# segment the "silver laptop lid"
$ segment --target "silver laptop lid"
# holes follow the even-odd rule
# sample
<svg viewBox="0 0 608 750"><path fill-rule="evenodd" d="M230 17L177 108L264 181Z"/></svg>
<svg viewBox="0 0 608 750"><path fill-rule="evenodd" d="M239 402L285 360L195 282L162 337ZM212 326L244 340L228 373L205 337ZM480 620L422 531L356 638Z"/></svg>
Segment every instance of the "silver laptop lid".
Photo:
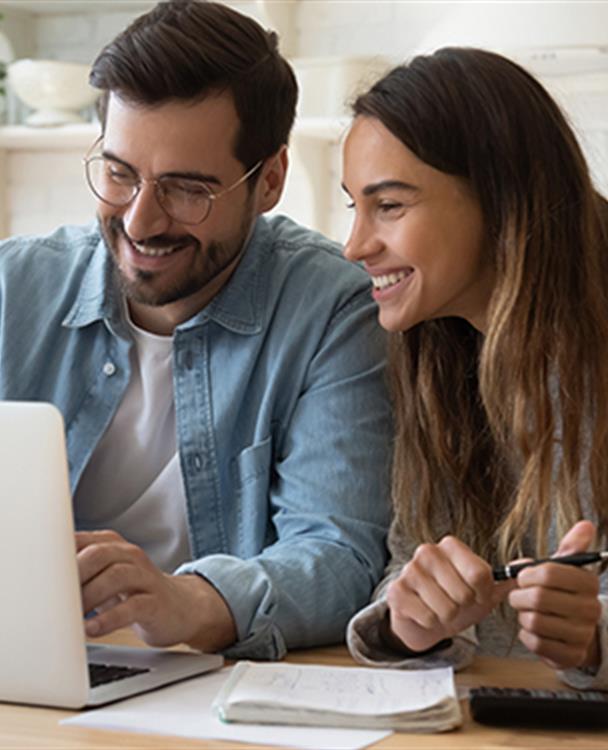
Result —
<svg viewBox="0 0 608 750"><path fill-rule="evenodd" d="M89 688L80 589L75 558L75 544L62 415L54 406L44 403L0 402L0 564L2 611L0 618L0 701L77 706L85 704Z"/></svg>

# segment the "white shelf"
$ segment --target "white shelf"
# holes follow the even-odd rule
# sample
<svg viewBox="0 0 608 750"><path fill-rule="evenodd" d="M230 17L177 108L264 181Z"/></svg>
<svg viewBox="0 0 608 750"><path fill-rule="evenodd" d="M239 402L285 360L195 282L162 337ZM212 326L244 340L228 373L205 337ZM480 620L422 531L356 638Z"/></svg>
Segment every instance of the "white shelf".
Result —
<svg viewBox="0 0 608 750"><path fill-rule="evenodd" d="M72 124L58 127L38 128L21 125L0 127L0 149L9 150L24 150L45 151L78 149L86 149L100 133L100 126L96 123L84 123L82 124ZM341 118L323 117L304 117L297 120L294 129L294 135L329 142L339 142L349 125L349 120L346 116Z"/></svg>
<svg viewBox="0 0 608 750"><path fill-rule="evenodd" d="M80 149L85 149L93 143L95 139L100 133L100 125L95 123L84 123L82 124L73 124L57 127L37 128L20 125L16 126L6 126L0 127L0 149L9 150L27 150L44 151Z"/></svg>

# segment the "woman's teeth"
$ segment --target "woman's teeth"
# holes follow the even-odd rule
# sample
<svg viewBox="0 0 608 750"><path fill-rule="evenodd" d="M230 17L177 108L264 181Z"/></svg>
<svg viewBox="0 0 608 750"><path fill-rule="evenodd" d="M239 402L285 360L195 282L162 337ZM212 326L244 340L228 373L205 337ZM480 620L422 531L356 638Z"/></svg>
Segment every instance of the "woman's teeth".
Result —
<svg viewBox="0 0 608 750"><path fill-rule="evenodd" d="M413 273L413 269L410 269L384 275L375 275L371 277L375 289L380 290L386 289L388 287L396 284L408 276Z"/></svg>

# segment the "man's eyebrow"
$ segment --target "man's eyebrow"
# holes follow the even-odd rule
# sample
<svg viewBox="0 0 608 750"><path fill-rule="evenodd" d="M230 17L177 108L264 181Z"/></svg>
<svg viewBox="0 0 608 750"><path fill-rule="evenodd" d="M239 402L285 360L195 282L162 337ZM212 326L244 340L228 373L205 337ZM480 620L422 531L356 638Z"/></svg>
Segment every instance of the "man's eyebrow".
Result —
<svg viewBox="0 0 608 750"><path fill-rule="evenodd" d="M168 177L182 179L192 180L205 183L206 184L212 184L220 186L223 184L217 176L203 173L196 171L187 171L181 172L171 172L163 173L162 177Z"/></svg>
<svg viewBox="0 0 608 750"><path fill-rule="evenodd" d="M109 159L123 165L129 169L134 172L136 171L129 163L119 157L111 151L104 149L101 154L104 158Z"/></svg>
<svg viewBox="0 0 608 750"><path fill-rule="evenodd" d="M193 180L207 184L222 185L221 180L215 175L211 175L196 171L177 171L164 173L160 176L165 177ZM133 166L110 151L104 150L102 154L104 158L110 159L124 166L136 174L138 173Z"/></svg>

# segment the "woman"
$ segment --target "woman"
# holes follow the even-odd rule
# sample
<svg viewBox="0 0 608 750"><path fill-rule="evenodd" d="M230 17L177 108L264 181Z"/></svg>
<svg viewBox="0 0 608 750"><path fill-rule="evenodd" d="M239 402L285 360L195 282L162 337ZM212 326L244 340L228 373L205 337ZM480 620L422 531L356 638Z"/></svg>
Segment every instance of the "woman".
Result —
<svg viewBox="0 0 608 750"><path fill-rule="evenodd" d="M574 553L605 546L608 515L608 218L607 202L594 190L580 147L559 108L539 83L520 67L499 55L475 49L447 48L394 69L354 102L355 118L344 145L344 184L356 216L344 254L352 261L363 262L372 279L381 325L391 332L390 364L397 426L393 474L394 521L389 540L393 559L371 605L352 619L347 638L353 655L363 663L412 667L450 663L457 668L468 664L477 648L483 653L540 656L573 686L608 687L608 597L601 595L597 569L549 563L528 567L514 581L495 583L491 569L515 559Z"/></svg>

